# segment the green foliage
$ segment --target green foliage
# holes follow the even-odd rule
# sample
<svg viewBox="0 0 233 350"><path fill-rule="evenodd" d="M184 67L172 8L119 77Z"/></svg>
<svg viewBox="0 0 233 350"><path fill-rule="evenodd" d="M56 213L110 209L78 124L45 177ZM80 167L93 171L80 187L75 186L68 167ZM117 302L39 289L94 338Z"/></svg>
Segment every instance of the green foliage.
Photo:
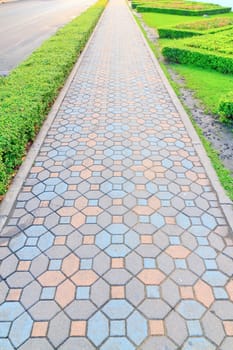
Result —
<svg viewBox="0 0 233 350"><path fill-rule="evenodd" d="M137 6L136 10L139 12L144 12L163 13L174 14L186 16L196 16L209 15L225 13L229 12L232 9L230 8L215 8L207 10L196 10L182 9L168 8L150 7L149 5L145 5L143 6Z"/></svg>
<svg viewBox="0 0 233 350"><path fill-rule="evenodd" d="M233 29L233 18L225 17L216 17L214 18L185 23L178 24L172 27L173 26L158 28L158 31L160 38L169 38L173 39L178 38L183 38L198 35L210 34L230 29Z"/></svg>
<svg viewBox="0 0 233 350"><path fill-rule="evenodd" d="M147 1L145 0L140 1L133 1L131 6L139 12L151 12L164 13L177 14L185 16L195 16L225 13L232 11L230 7L223 7L219 5L207 3L195 2L188 1L182 0L177 1L165 0L158 0L154 1L150 0Z"/></svg>
<svg viewBox="0 0 233 350"><path fill-rule="evenodd" d="M64 27L48 40L25 61L20 65L7 77L0 80L0 195L5 192L9 180L16 166L20 165L25 152L26 145L34 138L52 104L77 58L84 47L100 16L106 4L107 0L100 0L88 9L82 14Z"/></svg>
<svg viewBox="0 0 233 350"><path fill-rule="evenodd" d="M233 90L227 94L223 96L222 97L219 104L219 112L221 116L228 118L233 120Z"/></svg>
<svg viewBox="0 0 233 350"><path fill-rule="evenodd" d="M187 43L188 46L194 48L208 50L208 51L220 53L229 55L233 55L233 39L232 41L233 35L233 29L211 35L208 35L201 37L193 39L188 40Z"/></svg>
<svg viewBox="0 0 233 350"><path fill-rule="evenodd" d="M184 29L201 31L205 31L213 29L225 27L231 25L233 25L233 18L220 16L222 17L205 19L196 21L191 23L185 23L179 24L175 27L179 29Z"/></svg>
<svg viewBox="0 0 233 350"><path fill-rule="evenodd" d="M176 40L163 48L162 51L163 55L168 59L173 62L185 64L192 64L198 66L217 70L223 73L233 73L233 54L232 41L233 29L222 32L213 34L205 35L193 38Z"/></svg>

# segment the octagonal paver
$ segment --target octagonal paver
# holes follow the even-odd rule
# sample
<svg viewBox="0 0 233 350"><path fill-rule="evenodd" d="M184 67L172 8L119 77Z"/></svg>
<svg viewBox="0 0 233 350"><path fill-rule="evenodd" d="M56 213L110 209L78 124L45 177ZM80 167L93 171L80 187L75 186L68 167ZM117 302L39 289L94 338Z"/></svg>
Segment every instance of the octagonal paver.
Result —
<svg viewBox="0 0 233 350"><path fill-rule="evenodd" d="M180 113L161 72L154 61L124 1L110 0L102 19L83 57L32 166L26 178L0 238L0 340L0 348L6 350L52 349L65 350L84 349L117 350L162 350L166 349L199 350L231 350L233 333L233 244L231 231L222 212L218 197L205 170L205 160L196 151L199 146L184 113Z"/></svg>

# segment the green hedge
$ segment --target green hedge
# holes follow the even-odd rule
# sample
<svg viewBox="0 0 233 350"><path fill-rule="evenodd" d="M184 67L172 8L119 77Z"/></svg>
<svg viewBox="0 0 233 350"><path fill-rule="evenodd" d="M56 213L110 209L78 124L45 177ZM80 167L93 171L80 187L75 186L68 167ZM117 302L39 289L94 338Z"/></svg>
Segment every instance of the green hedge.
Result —
<svg viewBox="0 0 233 350"><path fill-rule="evenodd" d="M157 30L160 38L178 39L181 38L191 37L197 35L202 35L203 33L198 32L189 30L177 29L173 27L167 28L169 27L166 27L162 28L158 28Z"/></svg>
<svg viewBox="0 0 233 350"><path fill-rule="evenodd" d="M221 98L219 105L219 111L220 115L221 115L228 118L233 119L233 91L231 91L231 92Z"/></svg>
<svg viewBox="0 0 233 350"><path fill-rule="evenodd" d="M21 164L28 142L32 141L40 127L65 80L84 47L100 16L106 5L107 0L100 0L82 14L64 27L48 40L25 61L15 69L11 73L8 77L0 80L0 195L5 192L9 181L15 168Z"/></svg>
<svg viewBox="0 0 233 350"><path fill-rule="evenodd" d="M177 47L167 46L162 49L163 55L169 60L173 62L184 64L192 64L200 67L214 69L222 73L233 73L233 58L230 56L210 53L206 50L200 50L187 47Z"/></svg>
<svg viewBox="0 0 233 350"><path fill-rule="evenodd" d="M168 59L173 62L185 64L191 64L205 68L214 69L222 73L233 73L233 54L232 41L233 29L225 31L214 34L204 35L198 37L185 39L175 40L170 43L162 49L163 55Z"/></svg>
<svg viewBox="0 0 233 350"><path fill-rule="evenodd" d="M173 8L162 8L152 6L152 5L147 4L145 5L137 5L136 8L137 12L145 12L164 13L173 14L187 16L195 16L212 15L226 13L231 11L230 7L221 8L217 7L212 9L194 10Z"/></svg>
<svg viewBox="0 0 233 350"><path fill-rule="evenodd" d="M157 29L160 38L165 38L176 39L190 37L198 35L214 34L215 33L231 29L233 28L233 25L229 25L231 26L228 26L212 29L204 31L199 31L183 29L179 29L174 27L167 27L159 28Z"/></svg>

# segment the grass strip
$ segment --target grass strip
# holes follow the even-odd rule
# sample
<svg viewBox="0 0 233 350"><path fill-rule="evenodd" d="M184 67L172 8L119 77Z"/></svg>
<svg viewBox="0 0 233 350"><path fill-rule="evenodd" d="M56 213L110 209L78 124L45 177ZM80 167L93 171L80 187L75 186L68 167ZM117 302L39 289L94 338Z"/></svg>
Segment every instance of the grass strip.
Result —
<svg viewBox="0 0 233 350"><path fill-rule="evenodd" d="M201 129L197 124L193 118L191 113L185 105L183 106L188 114L193 125L202 143L216 173L220 182L230 199L233 200L233 178L230 170L226 169L220 159L218 152L214 149L209 141L205 137ZM139 26L145 38L148 43L154 54L157 58L160 56L160 52L158 47L157 47L151 42L147 36L146 32L143 28L139 19L135 15L135 19ZM178 96L181 94L179 89L179 85L172 79L169 73L165 64L159 61L161 67L164 73L168 79L174 90Z"/></svg>
<svg viewBox="0 0 233 350"><path fill-rule="evenodd" d="M83 49L108 1L106 0L99 0L78 17L59 30L56 34L42 44L40 48L33 52L31 56L11 72L9 76L0 80L0 194L4 194L6 190L15 168L21 164L28 143L32 141L40 128L51 106L58 94L78 57Z"/></svg>

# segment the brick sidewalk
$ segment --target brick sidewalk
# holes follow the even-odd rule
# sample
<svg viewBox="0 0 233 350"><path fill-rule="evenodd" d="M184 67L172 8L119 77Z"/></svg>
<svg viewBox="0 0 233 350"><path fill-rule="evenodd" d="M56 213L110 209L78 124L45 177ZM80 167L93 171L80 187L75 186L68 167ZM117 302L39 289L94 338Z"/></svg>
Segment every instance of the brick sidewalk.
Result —
<svg viewBox="0 0 233 350"><path fill-rule="evenodd" d="M43 350L57 349L62 350L129 350L133 349L154 350L229 350L233 348L233 241L217 197L187 130L138 30L124 0L111 0L74 79L25 182L0 240L1 271L0 290L0 350Z"/></svg>

